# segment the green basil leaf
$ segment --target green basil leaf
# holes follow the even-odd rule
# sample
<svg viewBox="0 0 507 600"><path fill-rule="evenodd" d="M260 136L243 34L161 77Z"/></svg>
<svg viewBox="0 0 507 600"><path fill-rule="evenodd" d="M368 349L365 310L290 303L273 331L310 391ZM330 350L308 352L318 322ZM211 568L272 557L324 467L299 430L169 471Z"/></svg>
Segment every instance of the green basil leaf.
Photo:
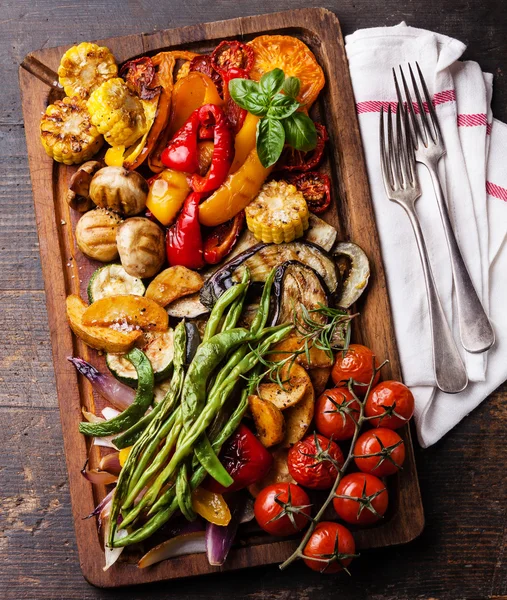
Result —
<svg viewBox="0 0 507 600"><path fill-rule="evenodd" d="M286 78L283 85L282 90L286 95L292 98L296 99L300 91L300 81L298 77L290 77Z"/></svg>
<svg viewBox="0 0 507 600"><path fill-rule="evenodd" d="M294 113L299 107L299 102L292 98L288 96L278 93L272 99L267 114L268 117L278 119L284 119L288 117Z"/></svg>
<svg viewBox="0 0 507 600"><path fill-rule="evenodd" d="M280 68L276 68L271 71L264 74L261 78L259 82L261 90L267 95L271 98L275 94L281 89L284 83L285 77L284 73Z"/></svg>
<svg viewBox="0 0 507 600"><path fill-rule="evenodd" d="M236 78L229 81L229 91L234 102L244 109L257 116L262 116L266 114L269 107L269 99L265 94L261 93L258 83L247 79Z"/></svg>
<svg viewBox="0 0 507 600"><path fill-rule="evenodd" d="M258 157L262 165L266 168L274 164L280 156L284 146L285 140L285 135L284 128L279 120L268 118L262 118L257 125L257 131L256 144Z"/></svg>
<svg viewBox="0 0 507 600"><path fill-rule="evenodd" d="M286 140L289 145L297 150L306 151L314 149L317 144L317 134L314 122L305 114L300 112L297 112L282 121L285 132Z"/></svg>

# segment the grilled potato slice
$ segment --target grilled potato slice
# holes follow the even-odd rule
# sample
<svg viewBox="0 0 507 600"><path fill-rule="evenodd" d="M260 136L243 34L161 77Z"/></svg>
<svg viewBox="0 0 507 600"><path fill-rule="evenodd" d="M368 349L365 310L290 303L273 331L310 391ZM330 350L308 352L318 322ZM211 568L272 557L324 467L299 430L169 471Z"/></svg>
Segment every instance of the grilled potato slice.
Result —
<svg viewBox="0 0 507 600"><path fill-rule="evenodd" d="M316 397L320 396L326 388L331 372L331 367L319 367L312 369L310 369L308 373L314 388L314 392Z"/></svg>
<svg viewBox="0 0 507 600"><path fill-rule="evenodd" d="M49 105L41 119L40 128L41 141L47 154L56 161L69 165L85 162L98 152L103 144L103 137L92 122L84 101L76 97L58 100L53 104Z"/></svg>
<svg viewBox="0 0 507 600"><path fill-rule="evenodd" d="M258 393L261 398L270 402L282 411L297 404L305 395L307 386L311 385L310 377L300 365L293 363L292 365L288 364L282 369L281 376L283 387L275 382L264 383L259 386Z"/></svg>
<svg viewBox="0 0 507 600"><path fill-rule="evenodd" d="M251 395L248 399L250 410L255 423L259 440L265 447L270 447L279 443L284 439L285 429L285 423L284 418L280 410L274 404L255 395Z"/></svg>
<svg viewBox="0 0 507 600"><path fill-rule="evenodd" d="M86 304L78 295L69 295L66 300L66 310L68 321L73 332L89 346L99 350L116 353L124 353L129 351L137 340L142 336L142 330L136 330L121 332L111 328L96 326L88 326L83 323L83 316L87 308Z"/></svg>
<svg viewBox="0 0 507 600"><path fill-rule="evenodd" d="M296 362L306 369L311 369L325 367L332 367L334 361L326 352L313 345L308 349L309 359L304 351L296 356ZM304 342L293 335L283 340L274 346L269 356L270 361L277 362L286 358L297 352L299 352L304 349Z"/></svg>
<svg viewBox="0 0 507 600"><path fill-rule="evenodd" d="M100 47L95 43L84 42L76 46L71 47L62 57L58 70L59 82L63 87L67 96L75 96L86 98L105 81L117 76L118 70L114 57L107 47Z"/></svg>
<svg viewBox="0 0 507 600"><path fill-rule="evenodd" d="M312 421L314 413L315 395L313 386L309 385L307 388L304 396L300 402L286 410L284 414L286 425L286 429L285 436L283 440L283 447L288 448L304 437Z"/></svg>
<svg viewBox="0 0 507 600"><path fill-rule="evenodd" d="M174 266L166 269L157 275L149 285L146 292L146 296L164 307L179 298L190 295L197 292L202 288L204 281L203 277L198 273L183 266Z"/></svg>
<svg viewBox="0 0 507 600"><path fill-rule="evenodd" d="M261 480L249 486L248 490L253 497L257 497L258 493L266 486L276 483L296 483L292 476L289 473L287 461L288 449L284 448L277 448L271 451L273 459L273 463L271 468L267 475Z"/></svg>
<svg viewBox="0 0 507 600"><path fill-rule="evenodd" d="M168 330L168 316L166 311L159 305L149 298L133 295L108 296L95 302L87 308L83 315L83 321L84 325L112 326L121 330L124 326L137 328L141 330L164 331Z"/></svg>

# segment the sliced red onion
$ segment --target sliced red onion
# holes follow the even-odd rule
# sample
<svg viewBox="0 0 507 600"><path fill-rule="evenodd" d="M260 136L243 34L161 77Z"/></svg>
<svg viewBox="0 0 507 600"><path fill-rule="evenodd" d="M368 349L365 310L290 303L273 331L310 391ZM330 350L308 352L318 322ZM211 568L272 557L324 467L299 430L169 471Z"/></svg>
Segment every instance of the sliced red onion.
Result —
<svg viewBox="0 0 507 600"><path fill-rule="evenodd" d="M118 478L117 475L114 475L106 471L100 471L96 469L92 469L90 470L87 468L88 460L87 460L82 470L81 469L81 473L89 482L96 484L100 484L107 485L116 482Z"/></svg>
<svg viewBox="0 0 507 600"><path fill-rule="evenodd" d="M233 497L228 502L231 511L231 520L227 526L219 526L208 522L206 526L206 550L209 564L213 566L219 566L223 565L235 539L237 531L245 510L245 497L242 495Z"/></svg>
<svg viewBox="0 0 507 600"><path fill-rule="evenodd" d="M102 457L99 463L99 469L103 471L107 471L118 476L122 468L119 459L119 452L114 452L106 455Z"/></svg>
<svg viewBox="0 0 507 600"><path fill-rule="evenodd" d="M83 406L82 408L82 412L83 416L86 420L87 421L91 423L101 423L105 421L105 419L94 414L94 413L87 411Z"/></svg>
<svg viewBox="0 0 507 600"><path fill-rule="evenodd" d="M83 375L91 382L93 389L101 395L120 411L122 411L132 404L135 396L135 390L120 382L111 375L100 372L89 363L80 358L74 357L69 357L68 360L75 366L79 373Z"/></svg>
<svg viewBox="0 0 507 600"><path fill-rule="evenodd" d="M89 515L83 518L84 521L92 517L100 514L103 510L103 509L107 508L107 514L109 514L110 506L115 489L114 487L102 500Z"/></svg>
<svg viewBox="0 0 507 600"><path fill-rule="evenodd" d="M93 439L93 443L95 446L111 448L115 450L119 450L118 449L114 444L112 441L116 436L114 435L112 436L98 437L94 437Z"/></svg>
<svg viewBox="0 0 507 600"><path fill-rule="evenodd" d="M121 412L111 407L105 407L101 412L106 421L110 420L115 417L122 413Z"/></svg>
<svg viewBox="0 0 507 600"><path fill-rule="evenodd" d="M138 563L138 567L145 568L161 561L179 556L198 553L204 553L206 550L205 531L195 531L191 533L184 533L163 542L152 549L142 557Z"/></svg>
<svg viewBox="0 0 507 600"><path fill-rule="evenodd" d="M114 548L110 548L104 544L105 565L102 570L107 571L119 558L125 547ZM108 509L107 514L101 515L102 517L104 529L104 540L107 540L109 533L110 522L109 515L109 511ZM120 529L115 532L114 540L117 540L122 538L129 534L125 529Z"/></svg>

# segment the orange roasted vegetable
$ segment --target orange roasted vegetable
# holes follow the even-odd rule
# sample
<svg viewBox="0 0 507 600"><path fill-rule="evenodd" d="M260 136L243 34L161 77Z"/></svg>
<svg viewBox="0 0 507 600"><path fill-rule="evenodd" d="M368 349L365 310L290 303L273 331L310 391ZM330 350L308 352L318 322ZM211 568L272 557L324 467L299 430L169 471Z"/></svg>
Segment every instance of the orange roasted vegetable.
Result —
<svg viewBox="0 0 507 600"><path fill-rule="evenodd" d="M223 102L219 95L216 87L212 80L207 75L197 72L191 72L177 82L174 87L172 99L172 106L170 123L158 140L155 148L149 159L149 165L151 170L157 173L163 170L164 166L160 160L160 156L173 134L185 123L192 112L197 108L205 104L212 104L221 105Z"/></svg>
<svg viewBox="0 0 507 600"><path fill-rule="evenodd" d="M243 165L234 173L229 175L223 184L206 200L199 206L199 220L202 225L210 227L218 225L231 219L248 205L258 193L265 180L271 172L272 167L263 167L254 148L248 155Z"/></svg>
<svg viewBox="0 0 507 600"><path fill-rule="evenodd" d="M82 316L82 323L87 326L108 326L119 331L133 329L138 329L156 331L166 331L168 327L168 314L159 304L147 298L133 295L121 295L102 298L91 304L84 312Z"/></svg>
<svg viewBox="0 0 507 600"><path fill-rule="evenodd" d="M251 80L259 81L262 75L276 68L282 69L286 77L293 76L299 78L301 85L297 100L308 109L317 97L325 82L324 74L314 55L305 43L292 36L276 35L264 35L255 38L247 44L253 48L255 58L253 66L249 73Z"/></svg>
<svg viewBox="0 0 507 600"><path fill-rule="evenodd" d="M187 175L182 172L170 169L166 169L157 176L151 179L146 204L147 209L152 213L159 222L166 226L172 224L180 210L190 190L187 180Z"/></svg>

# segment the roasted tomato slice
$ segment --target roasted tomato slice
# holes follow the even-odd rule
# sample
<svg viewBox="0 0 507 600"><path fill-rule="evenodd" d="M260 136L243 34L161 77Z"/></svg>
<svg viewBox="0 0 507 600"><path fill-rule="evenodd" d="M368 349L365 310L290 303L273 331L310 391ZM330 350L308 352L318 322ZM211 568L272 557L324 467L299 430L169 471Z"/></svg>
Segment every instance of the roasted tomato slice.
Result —
<svg viewBox="0 0 507 600"><path fill-rule="evenodd" d="M270 469L273 461L272 455L259 441L256 437L245 425L241 424L224 446L219 457L224 467L234 480L232 485L226 488L211 478L207 479L205 485L206 489L221 494L221 493L240 490L264 478Z"/></svg>
<svg viewBox="0 0 507 600"><path fill-rule="evenodd" d="M190 72L194 71L202 73L206 75L211 78L216 87L219 94L222 95L222 87L223 87L221 75L213 68L210 55L201 55L194 57L191 61L189 69Z"/></svg>
<svg viewBox="0 0 507 600"><path fill-rule="evenodd" d="M149 100L155 97L161 90L160 86L152 88L151 85L156 72L151 58L145 56L140 58L129 61L124 64L119 71L119 75L124 78L128 86L142 99Z"/></svg>
<svg viewBox="0 0 507 600"><path fill-rule="evenodd" d="M276 168L291 171L297 171L306 172L315 169L320 162L322 158L325 146L325 142L329 139L325 126L315 122L317 133L317 144L315 149L307 152L299 151L287 146L283 151Z"/></svg>
<svg viewBox="0 0 507 600"><path fill-rule="evenodd" d="M246 214L242 211L232 219L212 229L209 234L205 237L204 244L204 259L209 264L217 264L226 256L230 253L236 242L243 228Z"/></svg>
<svg viewBox="0 0 507 600"><path fill-rule="evenodd" d="M211 64L214 69L223 76L224 72L228 72L233 68L237 68L242 70L247 74L252 68L254 61L254 51L251 47L236 40L229 41L224 40L217 46L211 55Z"/></svg>
<svg viewBox="0 0 507 600"><path fill-rule="evenodd" d="M310 211L316 214L323 213L329 206L331 201L330 184L330 180L327 174L322 173L315 171L298 174L290 180L304 196Z"/></svg>

